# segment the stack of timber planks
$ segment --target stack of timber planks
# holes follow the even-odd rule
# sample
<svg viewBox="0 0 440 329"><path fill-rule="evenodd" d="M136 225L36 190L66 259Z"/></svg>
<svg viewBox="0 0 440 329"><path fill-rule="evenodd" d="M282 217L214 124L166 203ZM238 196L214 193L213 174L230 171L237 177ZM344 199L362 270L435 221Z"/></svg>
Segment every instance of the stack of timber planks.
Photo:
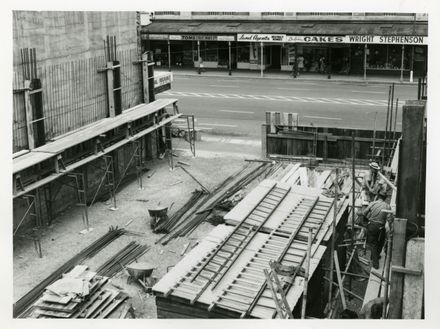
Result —
<svg viewBox="0 0 440 329"><path fill-rule="evenodd" d="M106 318L121 305L124 300L128 298L127 294L121 291L109 288L107 285L109 278L97 275L96 272L87 270L87 266L83 265L78 265L74 269L46 288L42 296L34 303L31 317L38 318Z"/></svg>

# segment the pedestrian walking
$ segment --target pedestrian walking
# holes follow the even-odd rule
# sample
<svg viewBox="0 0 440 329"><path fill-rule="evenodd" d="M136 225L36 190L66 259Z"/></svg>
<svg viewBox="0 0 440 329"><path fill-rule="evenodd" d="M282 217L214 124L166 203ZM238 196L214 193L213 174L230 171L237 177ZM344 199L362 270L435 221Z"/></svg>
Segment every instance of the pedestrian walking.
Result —
<svg viewBox="0 0 440 329"><path fill-rule="evenodd" d="M298 58L298 77L300 73L304 71L304 58L301 54Z"/></svg>
<svg viewBox="0 0 440 329"><path fill-rule="evenodd" d="M325 57L323 56L321 56L319 60L319 72L321 73L325 73L325 68L326 66L325 61Z"/></svg>
<svg viewBox="0 0 440 329"><path fill-rule="evenodd" d="M378 269L379 265L380 254L384 245L386 232L385 230L385 226L387 222L388 214L381 210L390 210L391 208L389 204L385 202L387 195L385 191L381 190L378 195L378 200L371 202L365 210L363 214L367 220L367 245L371 252L371 259L373 268Z"/></svg>
<svg viewBox="0 0 440 329"><path fill-rule="evenodd" d="M198 74L201 74L202 71L204 71L204 66L202 57L199 57L199 61Z"/></svg>

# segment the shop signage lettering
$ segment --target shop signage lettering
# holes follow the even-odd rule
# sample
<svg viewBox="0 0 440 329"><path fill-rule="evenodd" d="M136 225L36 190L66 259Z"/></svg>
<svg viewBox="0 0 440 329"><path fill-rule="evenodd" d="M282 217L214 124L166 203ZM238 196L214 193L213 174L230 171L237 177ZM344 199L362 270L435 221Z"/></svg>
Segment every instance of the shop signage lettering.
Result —
<svg viewBox="0 0 440 329"><path fill-rule="evenodd" d="M344 36L286 36L286 43L351 43L374 44L409 44L428 45L428 38L424 36L387 36L365 35L348 35Z"/></svg>
<svg viewBox="0 0 440 329"><path fill-rule="evenodd" d="M236 37L232 36L228 36L220 35L221 36L213 35L170 35L169 38L171 40L175 40L196 41L234 41Z"/></svg>
<svg viewBox="0 0 440 329"><path fill-rule="evenodd" d="M149 34L148 37L149 40L168 40L168 35L166 34Z"/></svg>
<svg viewBox="0 0 440 329"><path fill-rule="evenodd" d="M165 74L155 75L154 80L154 88L158 88L164 85L169 84L173 81L173 77L172 73L163 73Z"/></svg>
<svg viewBox="0 0 440 329"><path fill-rule="evenodd" d="M427 44L424 41L425 38L421 36L380 36L379 39L379 43L394 44Z"/></svg>
<svg viewBox="0 0 440 329"><path fill-rule="evenodd" d="M237 41L246 42L285 42L286 35L282 34L238 34L237 37Z"/></svg>
<svg viewBox="0 0 440 329"><path fill-rule="evenodd" d="M346 36L347 40L346 43L361 43L382 44L417 44L424 45L428 43L427 37L419 36L375 36L370 35L366 36Z"/></svg>
<svg viewBox="0 0 440 329"><path fill-rule="evenodd" d="M344 43L345 39L345 36L287 36L286 38L286 42L303 43Z"/></svg>

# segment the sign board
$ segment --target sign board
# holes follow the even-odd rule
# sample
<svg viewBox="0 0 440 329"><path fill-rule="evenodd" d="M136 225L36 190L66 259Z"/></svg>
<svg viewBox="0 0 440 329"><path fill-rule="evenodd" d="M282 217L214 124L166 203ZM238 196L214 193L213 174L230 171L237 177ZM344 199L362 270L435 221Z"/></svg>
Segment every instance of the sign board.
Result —
<svg viewBox="0 0 440 329"><path fill-rule="evenodd" d="M154 93L157 94L164 91L169 90L171 87L171 83L173 80L173 76L172 72L163 72L159 73L155 73L154 78Z"/></svg>
<svg viewBox="0 0 440 329"><path fill-rule="evenodd" d="M356 43L379 44L387 44L410 45L428 45L428 38L423 36L385 36L365 35L361 36L357 35L356 36L352 35L347 35L349 36L345 36L345 43Z"/></svg>
<svg viewBox="0 0 440 329"><path fill-rule="evenodd" d="M234 41L235 37L234 36L220 35L169 35L169 40L200 41Z"/></svg>
<svg viewBox="0 0 440 329"><path fill-rule="evenodd" d="M330 43L349 44L353 43L370 44L391 44L406 45L404 44L413 45L425 45L429 43L427 37L419 36L386 36L364 35L356 35L334 36L313 36L287 35L285 43Z"/></svg>
<svg viewBox="0 0 440 329"><path fill-rule="evenodd" d="M148 35L147 39L152 40L168 40L168 34L148 34Z"/></svg>
<svg viewBox="0 0 440 329"><path fill-rule="evenodd" d="M284 34L237 34L237 41L244 42L285 42L286 35Z"/></svg>
<svg viewBox="0 0 440 329"><path fill-rule="evenodd" d="M345 37L346 36L286 36L286 42L289 43L344 43Z"/></svg>

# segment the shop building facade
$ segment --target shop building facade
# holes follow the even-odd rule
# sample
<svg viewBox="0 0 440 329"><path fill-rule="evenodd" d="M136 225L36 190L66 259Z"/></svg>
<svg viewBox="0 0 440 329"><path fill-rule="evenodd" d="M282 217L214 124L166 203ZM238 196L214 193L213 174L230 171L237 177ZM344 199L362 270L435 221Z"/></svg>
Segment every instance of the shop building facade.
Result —
<svg viewBox="0 0 440 329"><path fill-rule="evenodd" d="M372 75L399 76L403 79L425 75L427 71L428 35L428 25L427 16L423 14L406 14L394 16L381 16L379 12L372 15L356 13L345 13L344 17L319 13L308 16L297 15L293 16L273 16L263 15L246 17L242 12L234 20L229 11L226 15L211 15L198 20L194 11L191 16L174 13L175 18L166 11L163 19L161 14L153 16L150 24L142 26L141 37L144 49L152 51L156 66L172 69L173 67L198 68L202 62L204 68L210 69L294 71L321 74Z"/></svg>

